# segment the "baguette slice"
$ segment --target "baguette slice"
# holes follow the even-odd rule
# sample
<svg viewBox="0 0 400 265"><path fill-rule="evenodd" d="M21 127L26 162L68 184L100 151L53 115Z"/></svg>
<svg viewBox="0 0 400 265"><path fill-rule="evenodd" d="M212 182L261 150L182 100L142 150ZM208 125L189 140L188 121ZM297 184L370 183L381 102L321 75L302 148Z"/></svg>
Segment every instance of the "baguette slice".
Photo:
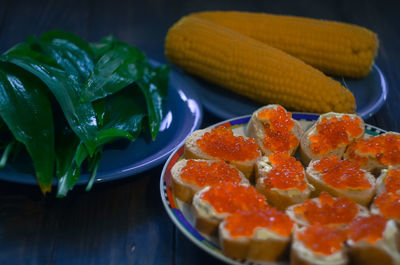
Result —
<svg viewBox="0 0 400 265"><path fill-rule="evenodd" d="M349 238L346 243L349 247L349 257L353 264L371 265L380 264L391 265L400 264L400 256L398 242L399 232L396 224L394 220L386 220L385 218L372 215L371 217L357 218L350 225L349 234ZM381 229L383 230L380 238L375 241L370 238L374 236L372 231L377 231ZM369 222L369 220L375 220L380 220L377 222ZM355 226L357 232L352 231ZM362 235L361 233L366 233ZM355 236L357 240L354 239Z"/></svg>
<svg viewBox="0 0 400 265"><path fill-rule="evenodd" d="M317 225L311 226L305 226L301 228L296 229L294 233L291 247L290 256L290 265L343 265L348 264L348 258L344 244L346 238L339 229ZM327 254L317 252L309 246L304 241L300 239L300 234L304 233L311 234L317 234L313 237L319 242L314 242L313 247L317 247L321 244L327 244L331 245L331 249L336 250L331 253ZM336 249L338 247L333 245L332 241L337 238L340 243L340 248ZM329 235L323 232L329 232Z"/></svg>
<svg viewBox="0 0 400 265"><path fill-rule="evenodd" d="M372 204L371 205L370 209L372 214L375 214L380 215L388 219L393 219L397 222L396 223L400 225L400 203L399 205L400 198L400 194L398 193L384 192L375 197Z"/></svg>
<svg viewBox="0 0 400 265"><path fill-rule="evenodd" d="M293 219L299 227L311 225L319 223L323 225L344 228L355 218L362 216L369 216L369 210L365 207L360 205L345 197L340 197L334 198L326 192L321 192L319 197L307 200L303 203L290 206L285 213Z"/></svg>
<svg viewBox="0 0 400 265"><path fill-rule="evenodd" d="M242 211L259 210L268 207L266 203L265 198L262 194L259 194L253 186L245 184L241 184L226 182L219 185L205 187L196 193L193 198L192 207L195 219L194 221L195 227L198 231L211 236L217 235L219 223L228 216L238 211Z"/></svg>
<svg viewBox="0 0 400 265"><path fill-rule="evenodd" d="M396 132L387 132L377 136L366 136L352 143L348 148L344 155L344 158L353 160L357 161L361 164L363 169L372 172L378 172L382 169L389 167L387 166L400 167L400 134ZM369 150L368 146L374 146L376 150Z"/></svg>
<svg viewBox="0 0 400 265"><path fill-rule="evenodd" d="M308 165L311 160L316 160L320 159L325 156L329 156L334 155L340 158L342 158L348 145L360 138L364 135L365 127L363 119L354 114L344 114L331 112L321 115L318 119L303 135L300 142L300 152L301 160L304 165ZM347 131L340 122L335 122L335 118L342 122L345 117L350 117L351 120L359 120L359 130L353 134ZM309 137L316 137L316 135L320 135L322 143L330 143L331 148L326 151L325 150L319 152L315 150L313 152L312 143ZM326 123L324 122L328 121L330 127L326 134L324 133L321 135L318 128L321 124ZM347 135L347 140L344 142L332 142L331 138L334 140L338 139L338 136L343 136L343 134ZM332 130L335 133L332 136Z"/></svg>
<svg viewBox="0 0 400 265"><path fill-rule="evenodd" d="M382 169L381 172L380 176L377 178L376 183L376 192L378 195L383 193L386 192L400 192L400 169L397 167L390 166L386 169Z"/></svg>
<svg viewBox="0 0 400 265"><path fill-rule="evenodd" d="M290 236L294 228L294 222L285 214L273 208L262 210L255 212L238 212L226 218L219 226L219 235L221 247L224 254L229 257L239 259L249 259L259 261L275 261L281 257L285 251L290 241Z"/></svg>
<svg viewBox="0 0 400 265"><path fill-rule="evenodd" d="M301 137L303 133L303 129L299 122L291 118L291 113L286 111L282 106L276 104L272 104L260 108L253 113L247 128L247 136L255 138L258 145L263 154L267 156L271 153L276 152L288 152L292 155L295 153L299 145ZM269 137L273 140L278 141L278 143L271 143L271 141L266 140L266 126L270 132ZM273 117L266 117L262 115L266 111L271 111L274 115L270 115ZM293 144L290 144L292 140ZM268 145L265 144L267 141ZM278 130L276 127L278 125Z"/></svg>
<svg viewBox="0 0 400 265"><path fill-rule="evenodd" d="M289 154L277 153L273 153L268 156L264 156L259 159L256 164L256 188L260 193L264 194L269 204L283 211L289 206L295 204L300 203L308 199L314 188L313 186L309 184L305 176L305 171L301 163L294 158L289 156ZM274 185L274 181L290 183L291 187L279 188L283 186ZM273 163L273 160L281 160L281 163ZM294 173L298 173L295 176Z"/></svg>
<svg viewBox="0 0 400 265"><path fill-rule="evenodd" d="M195 193L205 187L226 181L249 184L248 180L240 170L222 161L210 160L192 160L182 159L173 166L171 170L172 181L171 184L172 190L176 197L182 201L187 203L191 203ZM201 182L197 182L193 179L188 180L186 179L182 179L182 175L183 171L186 174L190 174L194 176L200 174Z"/></svg>
<svg viewBox="0 0 400 265"><path fill-rule="evenodd" d="M323 180L323 174L315 169L316 164L326 159L336 159L336 157L332 156L331 157L327 157L320 160L311 161L309 165L306 170L306 176L310 184L315 187L315 191L310 195L313 197L318 196L323 190L335 197L341 196L350 198L355 202L359 204L364 206L368 206L372 199L375 194L375 180L374 176L370 173L362 169L358 169L363 175L364 180L369 183L370 187L368 188L363 188L349 187L342 189L337 188L327 183ZM332 171L339 172L337 167L335 167L330 170ZM346 161L340 160L338 162L344 162ZM346 179L341 178L339 178L344 181ZM342 175L346 177L346 173Z"/></svg>
<svg viewBox="0 0 400 265"><path fill-rule="evenodd" d="M234 166L240 170L248 179L252 176L254 172L254 166L258 158L262 153L259 151L254 139L239 135L234 134L235 140L239 141L243 138L246 143L249 143L256 156L246 159L237 160L233 159L227 159L223 157L219 156L215 156L208 154L201 149L198 144L198 140L202 139L205 134L209 134L214 130L210 128L199 130L194 131L190 136L186 138L184 148L184 158L189 159L195 159L218 160L222 160ZM240 156L242 152L241 148L235 148L235 147L225 143L222 139L216 139L215 144L218 148L227 152L234 153ZM256 148L256 151L253 150L253 147ZM222 127L220 127L222 131Z"/></svg>

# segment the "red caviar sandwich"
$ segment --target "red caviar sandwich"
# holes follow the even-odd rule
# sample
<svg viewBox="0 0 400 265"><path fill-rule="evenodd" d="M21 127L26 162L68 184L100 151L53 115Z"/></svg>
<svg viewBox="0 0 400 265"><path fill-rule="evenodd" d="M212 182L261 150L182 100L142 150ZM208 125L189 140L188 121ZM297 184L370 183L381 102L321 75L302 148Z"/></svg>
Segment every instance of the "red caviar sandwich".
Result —
<svg viewBox="0 0 400 265"><path fill-rule="evenodd" d="M306 175L308 180L315 188L315 195L318 195L321 191L325 191L334 196L343 196L348 197L357 203L366 206L370 203L375 193L375 179L372 174L360 168L356 162L348 160L341 160L335 156L327 156L329 157L324 157L319 160L311 161L306 170Z"/></svg>
<svg viewBox="0 0 400 265"><path fill-rule="evenodd" d="M372 265L379 264L391 265L400 264L400 254L398 250L398 241L397 241L399 232L395 222L378 215L373 215L365 217L357 217L349 226L347 243L349 247L349 257L354 264Z"/></svg>
<svg viewBox="0 0 400 265"><path fill-rule="evenodd" d="M210 160L199 160L189 159L191 160L182 159L173 166L171 170L172 181L171 184L172 190L177 198L187 203L191 203L195 193L206 186L211 186L221 184L226 182L243 183L248 184L248 181L244 174L234 167L222 161Z"/></svg>
<svg viewBox="0 0 400 265"><path fill-rule="evenodd" d="M344 114L329 112L320 116L317 121L303 135L301 139L300 152L302 162L306 165L312 160L320 159L325 156L335 155L336 157L342 158L347 146L357 139L361 138L364 134L365 128L364 122L361 118L354 114Z"/></svg>
<svg viewBox="0 0 400 265"><path fill-rule="evenodd" d="M256 211L239 211L227 217L219 226L219 234L222 250L224 254L230 257L240 259L249 259L259 261L275 261L283 255L290 241L291 235L294 228L294 222L285 214L271 207Z"/></svg>
<svg viewBox="0 0 400 265"><path fill-rule="evenodd" d="M367 208L358 204L357 204L347 197L332 197L329 193L321 192L319 197L307 200L300 204L294 205L288 208L285 212L300 226L305 226L319 224L326 226L345 227L353 220L357 217L362 216L368 216L369 212Z"/></svg>
<svg viewBox="0 0 400 265"><path fill-rule="evenodd" d="M313 188L308 182L305 176L305 171L301 163L287 153L275 152L277 153L272 153L268 156L264 156L259 159L256 164L256 189L261 193L265 195L269 204L281 210L285 210L290 205L302 202L308 198Z"/></svg>
<svg viewBox="0 0 400 265"><path fill-rule="evenodd" d="M252 115L247 128L247 135L250 137L254 137L261 150L264 155L268 155L274 152L287 152L293 155L296 151L299 145L301 136L303 132L303 129L298 121L294 120L291 113L286 111L282 106L274 104L275 105L268 105L258 109Z"/></svg>
<svg viewBox="0 0 400 265"><path fill-rule="evenodd" d="M371 213L381 215L389 219L394 219L399 225L400 223L400 194L396 192L385 192L380 194L375 197L371 206Z"/></svg>
<svg viewBox="0 0 400 265"><path fill-rule="evenodd" d="M250 185L227 182L214 186L208 186L196 193L192 201L195 219L195 226L199 231L209 235L215 235L217 232L219 223L228 216L238 211L258 211L270 206L268 206L263 195L258 193L254 187Z"/></svg>
<svg viewBox="0 0 400 265"><path fill-rule="evenodd" d="M222 126L211 129L195 130L190 136L186 138L184 150L184 157L188 159L196 159L221 160L233 165L243 172L248 179L253 174L255 162L261 154L254 138L249 138L245 136L235 135L231 129Z"/></svg>
<svg viewBox="0 0 400 265"><path fill-rule="evenodd" d="M382 170L380 175L377 179L376 182L376 186L377 194L380 194L386 192L391 192L393 193L400 192L400 169L396 167L389 166L388 170L387 168Z"/></svg>
<svg viewBox="0 0 400 265"><path fill-rule="evenodd" d="M395 132L387 132L377 136L372 136L364 139L360 139L351 144L345 154L346 158L356 161L360 163L361 167L367 170L372 171L379 170L385 168L389 166L400 166L400 134Z"/></svg>
<svg viewBox="0 0 400 265"><path fill-rule="evenodd" d="M343 265L348 264L348 257L347 257L344 244L347 238L347 235L345 230L333 227L323 226L319 224L309 226L305 226L296 230L293 237L290 255L290 265Z"/></svg>

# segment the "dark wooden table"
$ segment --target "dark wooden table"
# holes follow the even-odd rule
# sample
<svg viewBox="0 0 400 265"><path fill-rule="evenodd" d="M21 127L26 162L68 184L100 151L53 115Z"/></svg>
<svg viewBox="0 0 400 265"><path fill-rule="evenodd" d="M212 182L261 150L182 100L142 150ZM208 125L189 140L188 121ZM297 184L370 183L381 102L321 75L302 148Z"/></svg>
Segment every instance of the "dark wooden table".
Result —
<svg viewBox="0 0 400 265"><path fill-rule="evenodd" d="M188 240L176 229L164 210L160 197L159 182L162 165L143 173L112 183L96 184L89 193L78 187L65 199L43 198L36 186L22 185L0 181L0 264L205 264L220 264L218 260L208 255ZM11 0L0 2L0 52L23 40L30 34L39 35L47 30L56 29L68 30L90 41L96 41L109 34L140 48L149 56L162 62L166 62L163 52L164 37L168 28L182 16L191 12L205 10L235 10L260 11L281 14L289 14L349 22L370 28L378 34L380 41L379 53L376 62L388 80L389 94L386 103L377 114L366 121L387 130L400 131L400 26L398 15L400 5L394 1L385 1L379 0L361 1L332 0L328 1L306 0L288 0L272 1L262 0L232 1L216 0L186 1L182 0L114 1L71 0L67 1L27 1ZM202 128L220 120L216 117L205 111Z"/></svg>

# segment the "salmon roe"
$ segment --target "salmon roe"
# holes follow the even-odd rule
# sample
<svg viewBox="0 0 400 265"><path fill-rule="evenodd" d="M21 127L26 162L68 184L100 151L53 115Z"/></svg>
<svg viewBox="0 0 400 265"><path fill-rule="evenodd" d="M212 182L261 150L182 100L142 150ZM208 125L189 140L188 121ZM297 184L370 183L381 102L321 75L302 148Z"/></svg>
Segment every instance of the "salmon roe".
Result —
<svg viewBox="0 0 400 265"><path fill-rule="evenodd" d="M279 153L273 153L268 156L269 161L272 163L273 167L266 175L263 182L266 189L276 188L282 190L292 189L295 188L301 191L305 190L307 186L305 179L305 173L302 164L293 157L290 156L289 153Z"/></svg>
<svg viewBox="0 0 400 265"><path fill-rule="evenodd" d="M396 193L386 192L375 197L374 202L375 206L377 206L381 214L387 218L389 218L400 219L400 194Z"/></svg>
<svg viewBox="0 0 400 265"><path fill-rule="evenodd" d="M350 224L349 229L349 238L356 242L362 240L366 241L370 243L374 243L383 237L383 233L385 229L387 221L385 218L379 215L373 215L366 217L358 217Z"/></svg>
<svg viewBox="0 0 400 265"><path fill-rule="evenodd" d="M299 240L303 242L306 247L316 253L326 255L330 255L335 253L341 250L344 242L347 240L347 236L346 231L335 228L327 226L323 226L319 224L308 226L303 230L296 233Z"/></svg>
<svg viewBox="0 0 400 265"><path fill-rule="evenodd" d="M324 182L331 186L335 188L342 189L354 188L361 189L366 189L371 188L371 184L365 176L365 172L361 170L359 164L353 161L349 160L341 160L335 156L331 156L325 157L318 161L314 165L314 169L322 174L322 178Z"/></svg>
<svg viewBox="0 0 400 265"><path fill-rule="evenodd" d="M259 119L267 119L269 122L264 124L264 131L265 135L264 142L264 146L266 149L281 152L287 152L298 145L299 141L295 134L292 131L294 124L291 113L286 111L283 107L279 106L275 109L266 109L259 113L258 116Z"/></svg>
<svg viewBox="0 0 400 265"><path fill-rule="evenodd" d="M200 195L200 198L206 201L212 205L216 212L221 213L233 213L239 210L244 211L259 210L267 207L265 200L265 196L257 192L255 188L251 186L240 185L236 183L230 183L228 182L223 184L215 186L211 186L210 189Z"/></svg>
<svg viewBox="0 0 400 265"><path fill-rule="evenodd" d="M350 142L350 137L356 137L360 136L363 132L362 128L360 128L361 122L359 117L353 119L347 115L343 115L341 119L334 117L329 119L324 117L316 127L317 134L310 136L311 148L311 152L315 155L328 153L331 150L333 150L342 145L348 145Z"/></svg>
<svg viewBox="0 0 400 265"><path fill-rule="evenodd" d="M370 137L366 139L360 139L350 145L348 152L350 158L358 162L362 165L366 165L368 163L368 159L366 157L360 156L360 154L369 155L375 157L377 161L386 166L391 165L400 164L400 135L388 134L384 134L386 135L381 135Z"/></svg>
<svg viewBox="0 0 400 265"><path fill-rule="evenodd" d="M394 193L400 190L400 171L399 169L391 168L388 172L388 174L385 180L385 190L388 192L394 192Z"/></svg>
<svg viewBox="0 0 400 265"><path fill-rule="evenodd" d="M231 166L222 161L218 161L212 162L202 161L188 160L186 164L182 169L181 174L181 179L188 182L195 184L200 187L210 186L219 184L227 182L235 182L240 183L242 179L239 174L239 171Z"/></svg>
<svg viewBox="0 0 400 265"><path fill-rule="evenodd" d="M285 214L271 207L268 208L263 210L257 211L246 211L248 212L240 211L235 213L227 217L225 227L229 232L232 237L248 237L253 236L255 228L266 228L282 236L287 237L291 234L294 224L294 222Z"/></svg>
<svg viewBox="0 0 400 265"><path fill-rule="evenodd" d="M319 196L319 204L314 200L307 200L302 204L298 206L294 207L294 213L303 215L310 225L316 224L327 225L331 225L346 224L350 222L357 216L358 212L358 208L356 204L351 199L344 197L333 198L331 195L323 191Z"/></svg>
<svg viewBox="0 0 400 265"><path fill-rule="evenodd" d="M242 136L234 136L233 132L229 129L224 127L217 127L206 133L198 140L197 139L197 144L203 152L214 157L227 161L241 161L250 160L255 158L259 156L258 147L254 138L250 138L246 139Z"/></svg>

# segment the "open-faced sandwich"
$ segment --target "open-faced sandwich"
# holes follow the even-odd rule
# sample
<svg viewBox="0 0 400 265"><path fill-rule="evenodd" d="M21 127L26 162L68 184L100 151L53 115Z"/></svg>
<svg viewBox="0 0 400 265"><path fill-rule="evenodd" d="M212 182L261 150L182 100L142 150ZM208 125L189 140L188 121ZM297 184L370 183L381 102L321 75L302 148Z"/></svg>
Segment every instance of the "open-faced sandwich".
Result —
<svg viewBox="0 0 400 265"><path fill-rule="evenodd" d="M355 264L371 265L380 264L391 265L400 264L400 256L398 242L399 231L394 220L390 220L378 215L372 215L365 217L359 217L352 221L349 227L347 244L349 247L349 256L352 263Z"/></svg>
<svg viewBox="0 0 400 265"><path fill-rule="evenodd" d="M264 155L268 155L274 152L287 152L293 155L296 151L299 145L301 136L303 132L303 129L298 121L292 119L292 114L286 111L281 105L271 104L258 109L252 115L247 128L247 135L250 137L254 137L261 150Z"/></svg>
<svg viewBox="0 0 400 265"><path fill-rule="evenodd" d="M195 219L195 226L199 231L209 235L217 235L218 227L219 223L222 221L228 216L238 211L258 211L268 207L264 196L258 193L254 187L250 185L227 182L219 185L206 187L195 194L192 202Z"/></svg>
<svg viewBox="0 0 400 265"><path fill-rule="evenodd" d="M259 261L274 261L283 255L290 241L292 232L295 226L293 221L285 214L271 207L256 211L239 211L227 217L219 226L219 235L222 249L224 254L230 257L238 259L247 259Z"/></svg>
<svg viewBox="0 0 400 265"><path fill-rule="evenodd" d="M312 160L318 160L325 156L335 155L340 158L342 158L347 146L364 135L365 127L364 122L361 118L354 114L344 114L329 112L330 113L323 114L318 118L317 122L304 133L301 139L300 152L302 162L306 165Z"/></svg>
<svg viewBox="0 0 400 265"><path fill-rule="evenodd" d="M264 156L259 159L256 164L256 189L261 193L265 195L269 204L281 210L285 210L290 205L302 202L308 198L313 188L308 182L305 176L305 171L301 163L287 153L275 152L277 153L272 153L268 156Z"/></svg>
<svg viewBox="0 0 400 265"><path fill-rule="evenodd" d="M188 159L196 159L221 160L233 165L243 172L248 179L253 174L256 161L260 156L261 154L254 138L249 138L245 136L235 135L233 131L223 126L221 126L211 129L209 128L195 131L185 140L184 157Z"/></svg>
<svg viewBox="0 0 400 265"><path fill-rule="evenodd" d="M343 196L351 198L354 201L362 205L367 206L372 199L375 193L375 177L370 173L360 168L356 162L348 160L342 160L337 157L332 155L333 156L324 157L319 160L311 161L306 170L306 175L309 182L311 184L315 187L315 191L313 195L318 195L321 191L325 191L334 196Z"/></svg>
<svg viewBox="0 0 400 265"><path fill-rule="evenodd" d="M242 183L249 183L247 179L241 171L231 165L228 164L223 161L212 160L182 159L173 166L171 170L171 186L173 192L177 198L187 203L191 203L193 197L196 192L207 186L212 186L227 182Z"/></svg>
<svg viewBox="0 0 400 265"><path fill-rule="evenodd" d="M323 226L319 224L309 226L305 226L296 230L293 237L290 255L290 265L344 265L348 263L348 259L344 244L347 238L347 235L345 230L335 227Z"/></svg>
<svg viewBox="0 0 400 265"><path fill-rule="evenodd" d="M387 132L380 135L360 139L351 144L345 154L346 158L356 161L361 165L361 167L371 172L378 171L389 166L400 166L400 134L396 132Z"/></svg>
<svg viewBox="0 0 400 265"><path fill-rule="evenodd" d="M307 200L300 204L290 206L285 212L301 227L310 225L319 224L326 226L331 226L343 228L347 226L351 221L360 216L368 216L369 212L367 208L358 204L357 204L347 197L332 197L329 193L321 192L319 197Z"/></svg>

